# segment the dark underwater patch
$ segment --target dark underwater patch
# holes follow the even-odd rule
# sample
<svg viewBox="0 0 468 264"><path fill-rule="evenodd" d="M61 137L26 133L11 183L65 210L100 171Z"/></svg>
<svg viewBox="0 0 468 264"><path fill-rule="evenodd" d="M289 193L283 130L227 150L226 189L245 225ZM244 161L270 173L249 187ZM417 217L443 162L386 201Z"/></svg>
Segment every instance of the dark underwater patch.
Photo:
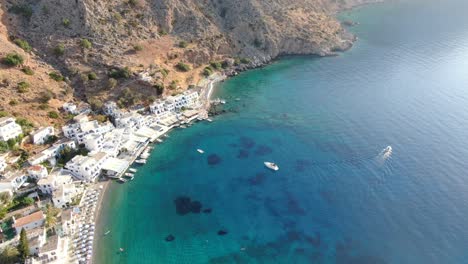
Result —
<svg viewBox="0 0 468 264"><path fill-rule="evenodd" d="M165 239L166 242L171 242L175 240L175 237L172 235L168 235Z"/></svg>
<svg viewBox="0 0 468 264"><path fill-rule="evenodd" d="M220 236L223 236L229 233L228 232L227 230L220 230L216 233Z"/></svg>
<svg viewBox="0 0 468 264"><path fill-rule="evenodd" d="M288 212L291 213L299 215L305 215L305 210L301 207L299 203L291 194L287 193L286 192L287 198L287 204Z"/></svg>
<svg viewBox="0 0 468 264"><path fill-rule="evenodd" d="M269 147L265 145L259 145L255 151L255 155L257 155L261 156L269 154L273 152L273 150Z"/></svg>
<svg viewBox="0 0 468 264"><path fill-rule="evenodd" d="M191 201L191 198L186 196L178 196L174 201L174 202L176 206L176 211L178 215L185 215L189 213L193 213L197 214L200 213L202 206L201 202L197 201Z"/></svg>
<svg viewBox="0 0 468 264"><path fill-rule="evenodd" d="M295 170L299 172L302 172L306 170L306 168L313 164L309 160L301 159L297 159L295 165Z"/></svg>
<svg viewBox="0 0 468 264"><path fill-rule="evenodd" d="M237 158L241 159L245 159L249 157L249 152L247 150L243 149L239 150L237 157Z"/></svg>
<svg viewBox="0 0 468 264"><path fill-rule="evenodd" d="M215 165L219 164L222 160L221 157L216 154L210 154L207 158L207 163L210 165Z"/></svg>
<svg viewBox="0 0 468 264"><path fill-rule="evenodd" d="M266 177L266 174L264 173L257 173L255 176L248 179L248 183L252 186L260 185L261 184L265 181Z"/></svg>
<svg viewBox="0 0 468 264"><path fill-rule="evenodd" d="M206 208L208 209L205 209L204 208L203 213L208 214L209 214L213 211L212 210L211 208Z"/></svg>
<svg viewBox="0 0 468 264"><path fill-rule="evenodd" d="M254 147L255 145L255 141L252 139L248 137L240 137L240 144L242 148L246 149L250 149Z"/></svg>

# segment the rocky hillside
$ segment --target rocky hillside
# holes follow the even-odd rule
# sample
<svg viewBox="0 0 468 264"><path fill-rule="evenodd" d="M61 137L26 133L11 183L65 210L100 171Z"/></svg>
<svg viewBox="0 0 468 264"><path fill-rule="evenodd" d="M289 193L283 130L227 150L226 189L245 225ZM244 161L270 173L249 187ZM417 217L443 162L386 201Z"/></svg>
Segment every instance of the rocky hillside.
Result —
<svg viewBox="0 0 468 264"><path fill-rule="evenodd" d="M309 54L326 55L350 47L354 37L344 31L339 22L331 15L338 10L374 0L147 0L3 0L0 5L1 26L0 57L12 52L22 54L26 59L25 65L36 69L37 74L27 75L21 71L24 66L2 68L2 95L18 102L10 105L5 99L0 102L0 107L7 111L28 116L43 123L49 112L40 96L44 91L51 92L56 101L48 104L53 109L63 101L71 100L71 92L76 100L86 100L98 107L102 101L110 97L116 99L124 106L141 101L146 102L153 100L162 93L168 94L180 92L189 85L196 84L201 77L217 70L239 69L261 65L280 55L291 54ZM25 78L30 84L28 92L18 93L17 84ZM140 71L152 77L150 82L136 81L136 75ZM64 81L53 81L49 75L53 71L65 76ZM19 49L24 40L32 47L32 51ZM29 109L36 109L32 116Z"/></svg>

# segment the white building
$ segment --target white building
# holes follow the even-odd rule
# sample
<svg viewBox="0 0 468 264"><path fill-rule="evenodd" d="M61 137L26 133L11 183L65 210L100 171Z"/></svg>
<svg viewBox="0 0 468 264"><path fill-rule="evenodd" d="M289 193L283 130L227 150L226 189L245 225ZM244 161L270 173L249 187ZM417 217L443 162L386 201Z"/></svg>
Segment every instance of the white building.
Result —
<svg viewBox="0 0 468 264"><path fill-rule="evenodd" d="M72 198L76 196L78 192L74 184L67 184L63 185L60 185L53 193L52 201L55 207L60 208L64 208L68 206L69 206L72 201Z"/></svg>
<svg viewBox="0 0 468 264"><path fill-rule="evenodd" d="M62 108L67 112L73 114L77 114L77 106L74 104L70 102L66 102L68 103L63 104Z"/></svg>
<svg viewBox="0 0 468 264"><path fill-rule="evenodd" d="M84 156L78 155L76 156L66 164L65 168L72 172L73 175L79 179L84 181L91 182L95 181L99 175L103 164L107 158L107 154L103 152L99 152L92 156Z"/></svg>
<svg viewBox="0 0 468 264"><path fill-rule="evenodd" d="M37 183L38 188L43 194L47 194L55 196L55 192L57 191L60 186L64 186L72 183L73 181L71 175L64 170L54 170L54 171L50 173L47 177L40 179Z"/></svg>
<svg viewBox="0 0 468 264"><path fill-rule="evenodd" d="M45 220L45 217L42 211L39 211L23 217L17 219L13 216L13 226L15 229L17 234L21 233L21 229L29 230L35 228L40 227L44 224Z"/></svg>
<svg viewBox="0 0 468 264"><path fill-rule="evenodd" d="M52 137L55 133L55 131L53 127L49 126L50 127L44 127L39 129L31 134L31 136L33 144L39 145L40 144L44 144L51 135Z"/></svg>
<svg viewBox="0 0 468 264"><path fill-rule="evenodd" d="M55 158L59 156L60 155L60 151L66 147L73 148L71 149L76 149L76 143L72 140L61 140L49 148L35 155L28 159L28 163L31 165L37 165L48 160L55 161Z"/></svg>
<svg viewBox="0 0 468 264"><path fill-rule="evenodd" d="M16 119L11 117L4 117L0 118L0 141L5 141L18 137L22 132L21 126L16 123Z"/></svg>
<svg viewBox="0 0 468 264"><path fill-rule="evenodd" d="M0 180L0 193L3 192L9 192L10 194L16 191L27 181L28 177L29 176L25 174L20 171L15 171L17 172L9 172L3 175L3 176Z"/></svg>
<svg viewBox="0 0 468 264"><path fill-rule="evenodd" d="M129 128L133 130L136 130L147 125L145 117L135 112L130 112L126 113L120 117L115 119L116 126L119 128Z"/></svg>
<svg viewBox="0 0 468 264"><path fill-rule="evenodd" d="M102 112L103 111L105 115L110 116L115 118L123 115L123 113L114 101L107 101L102 108Z"/></svg>
<svg viewBox="0 0 468 264"><path fill-rule="evenodd" d="M100 124L95 120L85 122L72 124L62 127L62 130L65 136L68 138L76 140L80 144L84 144L84 137L89 134L95 133L102 134L106 133L114 129L113 123L108 122Z"/></svg>
<svg viewBox="0 0 468 264"><path fill-rule="evenodd" d="M104 138L102 134L92 133L94 134L89 134L85 135L83 139L83 143L85 144L86 149L87 149L91 152L97 152L101 150L103 146L103 144Z"/></svg>
<svg viewBox="0 0 468 264"><path fill-rule="evenodd" d="M39 253L40 249L46 242L46 231L43 225L32 229L26 230L26 234L28 239L29 245L30 255L35 255Z"/></svg>
<svg viewBox="0 0 468 264"><path fill-rule="evenodd" d="M4 171L5 170L7 166L6 161L4 156L0 156L0 173Z"/></svg>
<svg viewBox="0 0 468 264"><path fill-rule="evenodd" d="M39 180L48 176L48 172L46 168L44 166L40 165L32 165L34 166L30 166L27 170L29 177L33 178L34 179Z"/></svg>
<svg viewBox="0 0 468 264"><path fill-rule="evenodd" d="M74 219L74 214L72 209L65 209L67 210L63 210L61 214L61 220L63 235L69 235L73 234L75 230Z"/></svg>

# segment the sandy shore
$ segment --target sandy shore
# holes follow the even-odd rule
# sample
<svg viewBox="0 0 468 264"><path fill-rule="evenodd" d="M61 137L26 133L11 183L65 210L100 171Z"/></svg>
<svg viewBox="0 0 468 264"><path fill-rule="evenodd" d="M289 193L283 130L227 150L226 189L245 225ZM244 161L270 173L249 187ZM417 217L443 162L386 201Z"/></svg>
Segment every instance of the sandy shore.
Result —
<svg viewBox="0 0 468 264"><path fill-rule="evenodd" d="M95 212L94 221L96 228L96 234L94 235L93 252L91 263L95 263L97 251L99 249L98 245L102 236L106 231L101 221L102 221L104 217L102 214L102 207L106 198L107 192L109 187L111 183L111 180L96 183L93 188L97 189L99 186L103 186L98 202L97 207ZM201 80L198 85L202 87L199 95L199 99L203 108L207 111L210 106L210 100L216 83L221 81L227 78L227 76L219 73L215 73L209 77Z"/></svg>

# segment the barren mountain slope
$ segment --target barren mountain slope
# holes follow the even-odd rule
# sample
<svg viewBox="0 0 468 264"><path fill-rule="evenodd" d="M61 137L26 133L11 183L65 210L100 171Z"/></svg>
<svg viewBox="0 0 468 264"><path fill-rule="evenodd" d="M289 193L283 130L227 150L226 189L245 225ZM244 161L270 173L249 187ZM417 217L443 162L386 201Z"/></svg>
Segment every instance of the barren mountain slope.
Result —
<svg viewBox="0 0 468 264"><path fill-rule="evenodd" d="M4 0L1 5L3 12L2 19L4 32L1 41L2 46L18 50L10 41L15 38L26 39L34 49L27 62L40 60L57 69L67 78L76 98L93 101L120 97L127 87L139 99L155 99L159 94L154 87L132 81L135 77L117 79L117 85L109 85L109 71L113 68L121 69L127 67L134 73L147 71L156 82L164 86L166 94L178 93L191 84L196 84L201 77L201 73L210 61L225 61L224 68L235 68L233 58L245 58L242 65L236 62L238 68L260 65L282 54L312 54L325 55L347 48L352 44L353 36L345 32L339 23L331 14L342 8L346 8L372 0L171 0ZM35 87L50 86L50 78L42 80L33 81ZM176 67L178 63L184 63L187 69ZM63 83L52 83L56 86L67 86ZM2 107L9 109L4 102L0 102Z"/></svg>

